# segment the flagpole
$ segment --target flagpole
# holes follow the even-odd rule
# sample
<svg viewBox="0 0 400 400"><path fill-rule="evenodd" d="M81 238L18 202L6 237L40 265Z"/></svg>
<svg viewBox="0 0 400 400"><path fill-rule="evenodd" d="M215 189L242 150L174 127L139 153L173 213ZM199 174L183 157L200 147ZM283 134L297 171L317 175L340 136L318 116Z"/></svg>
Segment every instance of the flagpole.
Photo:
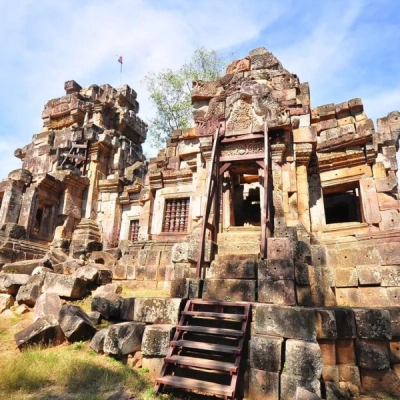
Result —
<svg viewBox="0 0 400 400"><path fill-rule="evenodd" d="M120 64L120 87L122 84L122 61Z"/></svg>

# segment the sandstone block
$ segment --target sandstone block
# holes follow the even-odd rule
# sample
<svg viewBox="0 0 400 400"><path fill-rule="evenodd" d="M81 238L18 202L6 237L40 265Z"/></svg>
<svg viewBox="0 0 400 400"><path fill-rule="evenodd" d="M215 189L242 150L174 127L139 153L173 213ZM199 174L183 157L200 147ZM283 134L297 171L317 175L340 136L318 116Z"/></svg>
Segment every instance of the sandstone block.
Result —
<svg viewBox="0 0 400 400"><path fill-rule="evenodd" d="M337 360L337 364L352 365L356 365L356 357L354 341L353 339L339 339L336 341L336 345L337 353L336 352Z"/></svg>
<svg viewBox="0 0 400 400"><path fill-rule="evenodd" d="M9 294L0 294L0 315L4 310L9 309L13 306L14 302L14 297Z"/></svg>
<svg viewBox="0 0 400 400"><path fill-rule="evenodd" d="M294 265L292 259L273 259L271 260L260 260L258 264L258 279L260 280L267 279L276 281L281 280L294 280Z"/></svg>
<svg viewBox="0 0 400 400"><path fill-rule="evenodd" d="M96 268L98 271L98 278L96 282L99 285L105 285L111 283L113 278L113 273L111 269L106 265L95 263L91 263L87 265L87 267Z"/></svg>
<svg viewBox="0 0 400 400"><path fill-rule="evenodd" d="M28 280L26 284L21 286L18 291L16 298L16 301L20 304L25 304L31 307L33 307L41 293L41 289L43 285L44 281L45 275L32 275Z"/></svg>
<svg viewBox="0 0 400 400"><path fill-rule="evenodd" d="M381 341L373 340L357 340L356 345L358 364L361 368L377 370L381 370L390 368L389 357L388 351L385 342Z"/></svg>
<svg viewBox="0 0 400 400"><path fill-rule="evenodd" d="M72 274L72 275L82 279L84 279L88 282L96 282L98 278L98 271L97 269L92 267L84 266L85 267L80 267L75 270Z"/></svg>
<svg viewBox="0 0 400 400"><path fill-rule="evenodd" d="M295 278L297 283L303 285L309 285L310 283L308 269L308 265L307 263L303 263L297 264L296 262L295 269Z"/></svg>
<svg viewBox="0 0 400 400"><path fill-rule="evenodd" d="M297 388L303 388L319 396L321 395L320 384L319 379L313 379L306 377L294 375L285 372L281 374L280 396L280 400L291 400L295 399Z"/></svg>
<svg viewBox="0 0 400 400"><path fill-rule="evenodd" d="M332 340L320 339L322 340L318 340L318 342L321 352L324 367L325 366L332 366L336 365L336 347L335 342L336 341Z"/></svg>
<svg viewBox="0 0 400 400"><path fill-rule="evenodd" d="M351 309L341 308L335 308L334 310L335 314L337 330L337 338L356 338L356 332L353 312Z"/></svg>
<svg viewBox="0 0 400 400"><path fill-rule="evenodd" d="M300 387L298 387L296 391L296 393L295 400L319 400L322 398L316 394L305 389Z"/></svg>
<svg viewBox="0 0 400 400"><path fill-rule="evenodd" d="M381 269L381 286L400 286L400 266L382 266Z"/></svg>
<svg viewBox="0 0 400 400"><path fill-rule="evenodd" d="M90 339L93 337L97 330L93 324L90 318L80 307L73 305L64 305L61 309L59 315L59 320L61 328L63 331L69 342L82 341Z"/></svg>
<svg viewBox="0 0 400 400"><path fill-rule="evenodd" d="M335 314L333 310L321 309L315 309L315 318L317 338L320 339L335 339L337 336L337 330Z"/></svg>
<svg viewBox="0 0 400 400"><path fill-rule="evenodd" d="M104 343L105 339L108 334L108 328L103 328L95 333L90 343L90 347L98 353L103 353L104 347Z"/></svg>
<svg viewBox="0 0 400 400"><path fill-rule="evenodd" d="M134 320L142 322L160 324L177 324L179 320L179 315L183 299L177 298L136 298L134 312Z"/></svg>
<svg viewBox="0 0 400 400"><path fill-rule="evenodd" d="M26 328L19 332L14 335L14 338L18 347L18 348L22 349L30 346L38 344L52 346L58 345L64 341L64 335L62 331L57 318L51 315L48 315L38 319L32 324Z"/></svg>
<svg viewBox="0 0 400 400"><path fill-rule="evenodd" d="M278 280L274 281L269 279L258 280L258 301L262 303L269 303L281 305L295 305L296 303L294 281L292 280Z"/></svg>
<svg viewBox="0 0 400 400"><path fill-rule="evenodd" d="M361 285L371 285L380 284L381 282L381 271L379 267L380 266L372 265L357 265L356 267L360 286Z"/></svg>
<svg viewBox="0 0 400 400"><path fill-rule="evenodd" d="M327 250L325 246L321 245L311 245L311 262L313 266L318 267L325 267L327 264Z"/></svg>
<svg viewBox="0 0 400 400"><path fill-rule="evenodd" d="M134 319L134 312L135 298L123 298L122 296L121 301L120 312L120 316L121 320L126 321L133 321Z"/></svg>
<svg viewBox="0 0 400 400"><path fill-rule="evenodd" d="M359 301L358 306L367 307L384 307L388 306L392 304L390 297L390 289L383 287L360 287L358 290L359 297Z"/></svg>
<svg viewBox="0 0 400 400"><path fill-rule="evenodd" d="M93 297L91 305L91 311L98 311L105 319L120 318L120 312L122 297L116 294L110 293L101 296Z"/></svg>
<svg viewBox="0 0 400 400"><path fill-rule="evenodd" d="M142 338L145 327L145 323L135 322L124 322L109 326L108 332L104 340L104 353L120 356L130 354L141 349Z"/></svg>
<svg viewBox="0 0 400 400"><path fill-rule="evenodd" d="M76 260L68 260L70 261L65 261L65 262L54 265L53 269L55 273L60 274L68 275L72 275L77 269L81 267L80 263Z"/></svg>
<svg viewBox="0 0 400 400"><path fill-rule="evenodd" d="M126 264L120 263L118 263L112 267L113 275L113 279L120 280L122 280L127 279L128 267Z"/></svg>
<svg viewBox="0 0 400 400"><path fill-rule="evenodd" d="M250 368L249 373L249 400L268 399L275 400L279 400L279 373L275 372L270 372L254 368Z"/></svg>
<svg viewBox="0 0 400 400"><path fill-rule="evenodd" d="M23 274L30 275L36 267L42 265L43 261L44 260L35 259L33 260L27 260L4 264L3 269L2 267L3 272L7 273L16 274Z"/></svg>
<svg viewBox="0 0 400 400"><path fill-rule="evenodd" d="M216 260L212 261L210 267L206 272L206 278L213 278L215 279L220 278L249 279L253 279L256 277L256 273L257 263L256 259L238 260L223 260Z"/></svg>
<svg viewBox="0 0 400 400"><path fill-rule="evenodd" d="M371 339L390 340L392 335L391 334L391 328L390 315L389 311L385 310L377 309L354 309L353 312L354 312L357 334L358 337L364 339Z"/></svg>
<svg viewBox="0 0 400 400"><path fill-rule="evenodd" d="M316 379L320 377L323 365L322 360L321 350L318 344L301 340L289 339L286 342L285 360L286 364L286 373Z"/></svg>
<svg viewBox="0 0 400 400"><path fill-rule="evenodd" d="M400 363L400 340L391 340L389 344L389 354L390 362L393 363Z"/></svg>
<svg viewBox="0 0 400 400"><path fill-rule="evenodd" d="M317 127L315 126L309 126L307 127L302 127L297 129L293 129L293 143L316 143L317 137Z"/></svg>
<svg viewBox="0 0 400 400"><path fill-rule="evenodd" d="M62 306L60 298L57 294L51 293L43 293L37 298L34 308L34 321L47 315L51 315L58 318L60 310Z"/></svg>
<svg viewBox="0 0 400 400"><path fill-rule="evenodd" d="M291 242L289 239L281 238L267 238L267 259L293 259L293 247Z"/></svg>
<svg viewBox="0 0 400 400"><path fill-rule="evenodd" d="M297 301L298 305L303 306L309 306L313 305L312 299L311 290L310 286L301 285L296 285L296 289Z"/></svg>
<svg viewBox="0 0 400 400"><path fill-rule="evenodd" d="M145 328L142 341L142 347L141 351L144 356L150 356L165 357L170 347L170 342L172 338L174 331L175 326L170 324L164 324L160 325L154 324L156 325L149 325Z"/></svg>
<svg viewBox="0 0 400 400"><path fill-rule="evenodd" d="M282 363L281 356L283 339L279 338L255 334L249 342L250 356L250 367L259 370L274 372L281 372Z"/></svg>
<svg viewBox="0 0 400 400"><path fill-rule="evenodd" d="M288 338L300 339L312 341L316 340L315 321L314 311L309 309L267 305L259 305L256 310L255 319L255 333L277 336Z"/></svg>
<svg viewBox="0 0 400 400"><path fill-rule="evenodd" d="M391 332L393 337L397 337L400 336L400 308L398 307L390 307L386 309L389 311L390 316L391 328Z"/></svg>
<svg viewBox="0 0 400 400"><path fill-rule="evenodd" d="M335 279L337 288L338 287L354 287L358 286L358 280L357 269L355 268L338 268L334 271L336 272Z"/></svg>
<svg viewBox="0 0 400 400"><path fill-rule="evenodd" d="M374 393L375 396L383 396L381 397L391 396L395 398L400 398L400 379L393 370L389 369L384 370L380 370L360 369L361 380L362 382L362 387L364 391Z"/></svg>
<svg viewBox="0 0 400 400"><path fill-rule="evenodd" d="M143 356L142 361L141 359L142 364L142 368L146 368L149 371L148 374L150 378L155 379L159 377L162 368L164 363L164 357L157 357Z"/></svg>
<svg viewBox="0 0 400 400"><path fill-rule="evenodd" d="M207 279L204 281L203 292L203 300L221 300L244 301L255 301L256 299L255 288L256 290L256 285L254 280L234 279Z"/></svg>
<svg viewBox="0 0 400 400"><path fill-rule="evenodd" d="M121 294L123 289L121 285L116 283L107 283L107 284L100 286L94 291L92 293L93 297L99 296L103 296L107 294Z"/></svg>
<svg viewBox="0 0 400 400"><path fill-rule="evenodd" d="M0 293L9 294L16 296L20 287L28 282L30 275L24 274L5 273L5 274L0 275Z"/></svg>
<svg viewBox="0 0 400 400"><path fill-rule="evenodd" d="M339 377L338 366L328 365L324 365L323 367L322 374L322 378L324 382L332 382L339 383Z"/></svg>
<svg viewBox="0 0 400 400"><path fill-rule="evenodd" d="M87 313L87 314L94 325L98 325L101 321L101 314L97 311L91 311Z"/></svg>
<svg viewBox="0 0 400 400"><path fill-rule="evenodd" d="M44 283L42 289L42 293L52 293L56 294L60 296L74 299L78 299L83 297L86 293L86 280L77 277L54 274L48 273L45 277Z"/></svg>
<svg viewBox="0 0 400 400"><path fill-rule="evenodd" d="M339 365L338 368L340 381L347 382L349 382L355 385L359 388L361 387L361 383L360 376L359 368L357 366L345 365Z"/></svg>

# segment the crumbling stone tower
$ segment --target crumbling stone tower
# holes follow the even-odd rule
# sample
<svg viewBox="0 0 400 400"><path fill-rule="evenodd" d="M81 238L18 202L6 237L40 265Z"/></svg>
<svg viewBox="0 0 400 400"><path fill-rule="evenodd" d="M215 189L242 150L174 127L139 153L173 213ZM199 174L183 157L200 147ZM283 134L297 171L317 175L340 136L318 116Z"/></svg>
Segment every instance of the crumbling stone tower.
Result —
<svg viewBox="0 0 400 400"><path fill-rule="evenodd" d="M2 240L1 262L7 262L40 257L51 242L54 247L68 248L71 242L71 252L74 256L102 247L102 241L109 245L117 245L122 211L119 194L124 186L134 190L142 181L146 171L146 165L141 146L146 137L147 125L136 116L140 106L136 99L136 92L126 85L115 89L109 85L93 85L83 89L74 81L67 81L65 85L66 94L47 103L42 114L43 127L41 132L33 136L32 142L23 148L15 150L15 155L23 161L22 169L11 172L7 180L0 183L1 203L0 215ZM25 246L21 247L15 239L24 239Z"/></svg>

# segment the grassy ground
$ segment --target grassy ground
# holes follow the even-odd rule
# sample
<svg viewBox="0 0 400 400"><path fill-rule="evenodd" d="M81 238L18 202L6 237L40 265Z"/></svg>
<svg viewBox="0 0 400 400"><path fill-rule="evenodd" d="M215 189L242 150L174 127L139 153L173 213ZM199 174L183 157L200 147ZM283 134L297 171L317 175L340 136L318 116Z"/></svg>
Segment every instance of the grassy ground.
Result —
<svg viewBox="0 0 400 400"><path fill-rule="evenodd" d="M42 400L46 399L57 400L104 400L116 393L124 390L138 398L144 400L157 398L162 399L171 399L179 397L162 395L157 397L153 395L154 382L148 376L145 370L134 369L113 358L103 355L99 355L90 349L89 342L82 343L66 344L51 348L41 348L37 347L21 352L17 349L13 336L17 332L30 325L32 321L32 312L18 316L8 312L0 315L0 400ZM125 288L122 294L125 297L162 297L159 291L145 290L135 291ZM90 312L91 296L75 303Z"/></svg>

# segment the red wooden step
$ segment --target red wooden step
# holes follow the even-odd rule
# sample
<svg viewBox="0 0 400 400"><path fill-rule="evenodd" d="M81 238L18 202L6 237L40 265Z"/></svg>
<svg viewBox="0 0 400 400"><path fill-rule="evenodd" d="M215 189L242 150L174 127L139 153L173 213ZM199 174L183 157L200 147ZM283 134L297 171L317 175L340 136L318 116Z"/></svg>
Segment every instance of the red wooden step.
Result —
<svg viewBox="0 0 400 400"><path fill-rule="evenodd" d="M214 312L196 311L183 311L182 314L184 315L193 316L206 317L218 319L231 319L241 321L246 320L247 316L244 314L238 314L218 313Z"/></svg>
<svg viewBox="0 0 400 400"><path fill-rule="evenodd" d="M190 325L179 325L175 328L178 330L181 330L190 332L205 333L216 335L225 336L242 337L244 334L244 332L237 330L230 329L214 328L198 326Z"/></svg>
<svg viewBox="0 0 400 400"><path fill-rule="evenodd" d="M202 350L206 350L225 353L238 355L241 354L241 349L238 347L223 345L200 342L183 340L178 340L176 341L171 341L172 346L189 348L193 349Z"/></svg>
<svg viewBox="0 0 400 400"><path fill-rule="evenodd" d="M168 375L157 379L157 383L186 389L197 390L218 395L227 396L232 398L234 389L232 387L215 383L197 380L189 378Z"/></svg>
<svg viewBox="0 0 400 400"><path fill-rule="evenodd" d="M166 357L164 361L170 363L188 366L199 368L212 370L225 371L233 373L237 372L238 368L235 364L227 362L218 361L207 359L191 357L175 355L168 357Z"/></svg>

